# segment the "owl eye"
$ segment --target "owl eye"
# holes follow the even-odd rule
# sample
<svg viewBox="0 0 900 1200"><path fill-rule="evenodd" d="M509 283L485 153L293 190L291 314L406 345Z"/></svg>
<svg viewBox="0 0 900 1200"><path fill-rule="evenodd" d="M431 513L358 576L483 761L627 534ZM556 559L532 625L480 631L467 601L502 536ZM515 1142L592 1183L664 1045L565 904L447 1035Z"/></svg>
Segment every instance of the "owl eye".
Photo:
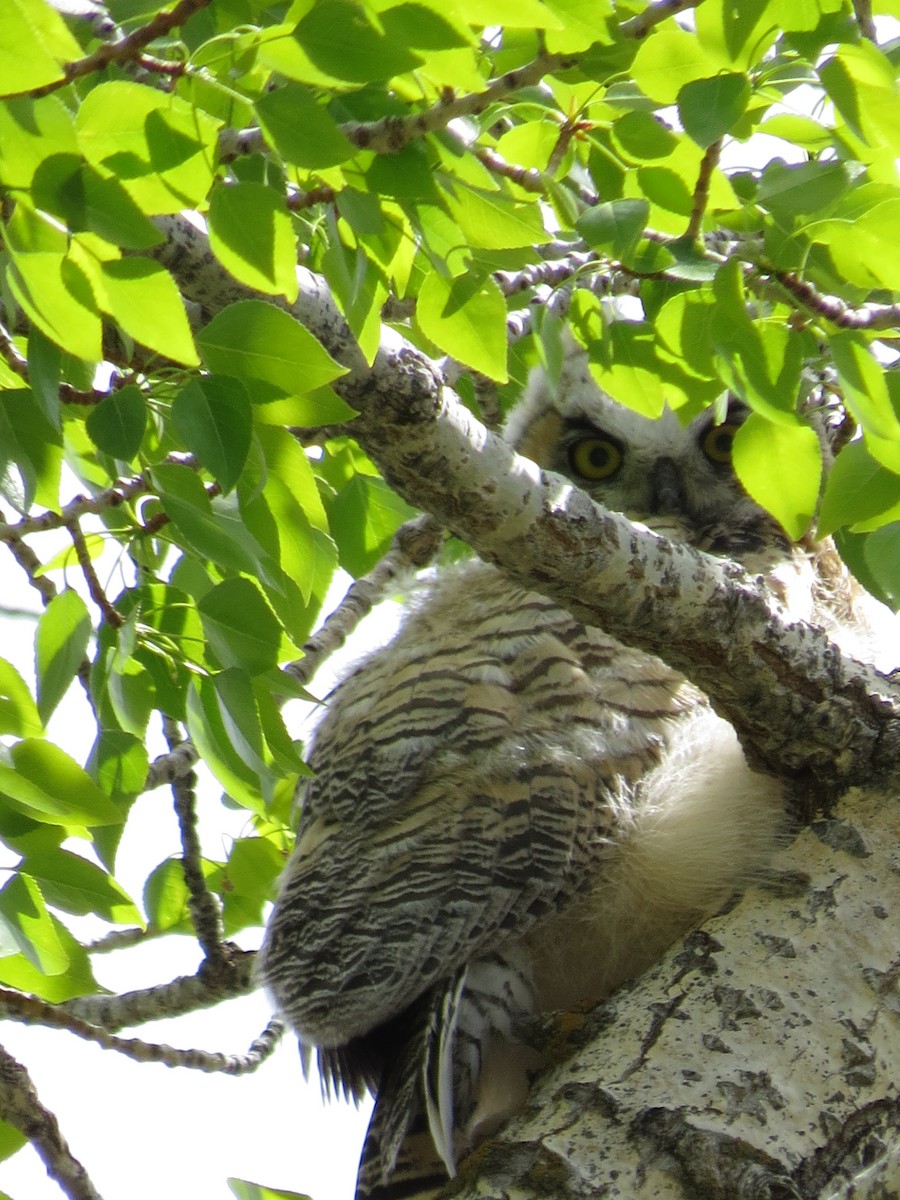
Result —
<svg viewBox="0 0 900 1200"><path fill-rule="evenodd" d="M719 464L727 464L731 463L733 441L739 427L739 423L727 422L720 425L712 425L703 436L701 446L704 453L712 462Z"/></svg>
<svg viewBox="0 0 900 1200"><path fill-rule="evenodd" d="M582 477L588 480L602 480L611 478L621 467L623 458L622 451L618 445L606 438L598 436L589 436L574 442L569 448L569 462L572 469Z"/></svg>

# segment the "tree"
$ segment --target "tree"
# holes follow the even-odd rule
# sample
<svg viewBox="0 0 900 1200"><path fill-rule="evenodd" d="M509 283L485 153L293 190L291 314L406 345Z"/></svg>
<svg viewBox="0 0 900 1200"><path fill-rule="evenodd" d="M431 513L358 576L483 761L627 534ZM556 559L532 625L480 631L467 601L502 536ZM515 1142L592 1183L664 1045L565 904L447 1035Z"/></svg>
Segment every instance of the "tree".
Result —
<svg viewBox="0 0 900 1200"><path fill-rule="evenodd" d="M35 630L36 688L0 663L0 836L19 864L0 891L0 916L11 942L0 963L4 1015L63 1027L118 1051L235 1072L253 1068L278 1040L276 1022L241 1060L122 1042L117 1029L219 1002L252 988L252 956L228 939L260 923L291 840L291 797L304 761L280 714L364 611L443 547L442 526L512 574L688 673L736 726L753 761L791 781L799 808L819 819L790 852L812 881L803 901L760 896L693 937L646 978L588 1018L573 1044L597 1037L592 1068L568 1057L535 1091L535 1110L467 1167L466 1195L516 1184L524 1195L783 1196L900 1195L896 952L889 935L898 907L894 806L838 797L852 787L897 788L900 696L891 680L837 653L820 632L785 624L756 583L734 568L647 534L523 463L491 432L535 363L558 368L563 322L584 342L606 391L651 416L667 403L689 417L731 388L754 410L736 440L736 466L747 489L798 538L815 518L861 583L890 603L900 594L900 385L892 343L900 323L897 48L883 33L896 5L827 0L748 4L545 0L267 3L182 0L163 11L149 3L13 0L0 28L4 67L0 111L4 325L0 338L1 541L44 605ZM121 997L98 995L89 955L65 921L89 911L114 927L101 947L193 929L202 959L196 974ZM136 795L170 785L182 833L182 855L151 873L140 908L115 880L116 849ZM31 1136L68 1197L97 1195L19 1063L0 1058L0 1103L8 1152ZM249 833L215 861L196 838L193 767L200 761L247 816ZM81 688L97 739L80 763L46 737L46 723L69 686ZM816 441L797 411L810 397L846 408L850 431L824 486ZM338 565L356 579L336 614L317 630L322 603ZM104 587L94 561L113 546L122 583ZM65 530L72 549L48 561L45 534ZM169 749L149 762L147 734L160 723ZM767 161L750 152L760 132L777 139ZM71 472L80 493L63 501Z"/></svg>

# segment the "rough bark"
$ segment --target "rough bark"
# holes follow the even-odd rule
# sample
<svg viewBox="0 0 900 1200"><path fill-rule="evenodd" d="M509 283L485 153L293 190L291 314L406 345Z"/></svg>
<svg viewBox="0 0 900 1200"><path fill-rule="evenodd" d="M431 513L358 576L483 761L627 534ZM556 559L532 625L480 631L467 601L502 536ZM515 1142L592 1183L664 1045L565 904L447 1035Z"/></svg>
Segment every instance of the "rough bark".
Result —
<svg viewBox="0 0 900 1200"><path fill-rule="evenodd" d="M900 919L900 810L891 798L857 793L843 801L832 817L808 828L782 856L782 867L809 877L787 896L760 889L749 893L735 910L711 921L670 953L656 968L587 1017L564 1042L578 1048L540 1079L533 1090L528 1111L469 1159L451 1195L460 1199L515 1196L517 1200L578 1200L598 1196L628 1200L759 1200L900 1196L900 961L896 933Z"/></svg>

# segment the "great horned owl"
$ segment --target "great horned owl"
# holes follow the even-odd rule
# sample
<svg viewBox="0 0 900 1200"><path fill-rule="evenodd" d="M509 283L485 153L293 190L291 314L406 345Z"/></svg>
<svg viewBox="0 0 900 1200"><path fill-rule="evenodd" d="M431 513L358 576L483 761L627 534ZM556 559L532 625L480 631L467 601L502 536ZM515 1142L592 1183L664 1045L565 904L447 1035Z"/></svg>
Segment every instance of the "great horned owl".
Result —
<svg viewBox="0 0 900 1200"><path fill-rule="evenodd" d="M360 1167L357 1197L430 1196L454 1171L458 1155L522 1103L531 1062L521 1033L536 1014L594 1001L650 964L673 939L716 909L765 864L783 818L780 786L748 768L733 732L692 684L661 661L579 622L549 599L514 585L495 567L474 562L446 571L412 604L394 641L365 660L332 694L314 740L298 838L262 948L261 976L305 1047L317 1046L323 1077L334 1089L378 1095ZM822 619L834 589L815 585L816 549L793 546L775 521L745 494L731 469L731 441L747 410L733 402L719 424L710 411L683 428L673 413L653 422L617 405L598 389L581 354L569 354L556 389L538 374L505 431L518 450L547 469L565 473L604 504L704 550L769 573L785 595L806 570L801 617Z"/></svg>

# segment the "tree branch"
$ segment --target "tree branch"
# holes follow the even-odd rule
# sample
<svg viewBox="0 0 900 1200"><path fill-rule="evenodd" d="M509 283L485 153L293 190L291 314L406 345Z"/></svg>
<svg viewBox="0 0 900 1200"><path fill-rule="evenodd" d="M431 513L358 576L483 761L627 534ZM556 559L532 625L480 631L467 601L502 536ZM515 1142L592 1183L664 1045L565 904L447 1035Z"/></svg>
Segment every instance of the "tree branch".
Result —
<svg viewBox="0 0 900 1200"><path fill-rule="evenodd" d="M93 1025L113 1031L159 1019L178 1016L212 1006L225 1000L252 992L257 985L253 977L254 952L241 950L229 943L224 943L224 962L219 965L206 960L195 975L179 977L167 983L114 996L92 995L68 1001L61 1007Z"/></svg>
<svg viewBox="0 0 900 1200"><path fill-rule="evenodd" d="M365 363L323 280L304 268L298 268L299 296L291 311L350 371L333 386L357 412L353 433L400 495L426 511L525 586L536 587L584 620L666 660L700 686L737 731L752 760L769 771L793 780L802 791L827 796L875 774L900 782L900 692L873 669L844 658L821 632L801 623L786 626L775 601L739 567L659 537L592 503L568 478L542 472L485 429L446 387L438 366L388 328L371 368ZM165 218L173 238L160 254L190 296L212 311L248 294L214 262L201 232L182 218Z"/></svg>
<svg viewBox="0 0 900 1200"><path fill-rule="evenodd" d="M70 1200L102 1200L82 1165L72 1154L61 1132L55 1115L43 1106L25 1067L14 1059L4 1048L0 1046L0 1113L6 1121L26 1137L34 1146L51 1176Z"/></svg>
<svg viewBox="0 0 900 1200"><path fill-rule="evenodd" d="M123 63L141 58L141 53L147 45L185 23L189 17L209 4L212 0L180 0L170 11L157 13L149 22L118 41L106 42L84 58L64 64L62 78L44 86L29 90L18 95L38 98L60 89L74 80L103 69L113 63ZM177 73L177 65L164 63L158 59L148 59L148 68L159 72L164 69L171 74Z"/></svg>
<svg viewBox="0 0 900 1200"><path fill-rule="evenodd" d="M285 1031L281 1021L273 1019L251 1045L245 1055L230 1055L193 1048L181 1049L162 1043L153 1043L135 1038L121 1038L101 1027L89 1023L71 1012L37 998L0 987L0 1007L7 1017L27 1024L65 1030L82 1039L141 1063L158 1062L173 1068L178 1067L237 1076L252 1073L274 1052Z"/></svg>
<svg viewBox="0 0 900 1200"><path fill-rule="evenodd" d="M215 970L225 962L226 954L223 944L223 929L219 901L208 888L202 869L202 852L198 836L194 789L196 780L192 773L172 779L175 812L178 819L182 849L182 867L188 892L188 906L196 935L206 959ZM184 742L175 722L164 716L163 720L165 735L171 753Z"/></svg>

